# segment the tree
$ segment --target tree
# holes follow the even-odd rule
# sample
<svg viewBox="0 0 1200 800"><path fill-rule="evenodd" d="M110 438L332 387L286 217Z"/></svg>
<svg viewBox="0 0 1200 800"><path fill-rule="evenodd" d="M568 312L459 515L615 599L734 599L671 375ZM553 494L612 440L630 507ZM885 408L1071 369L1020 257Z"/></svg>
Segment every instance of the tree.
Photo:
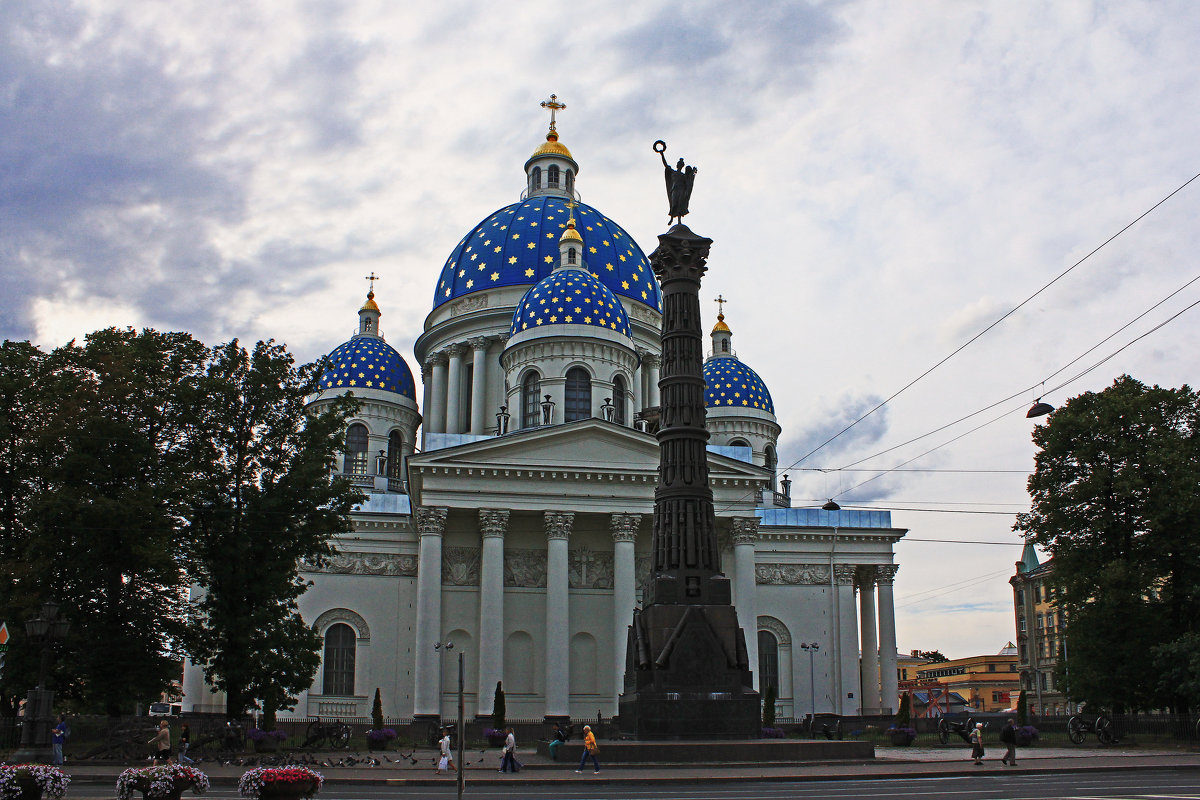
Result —
<svg viewBox="0 0 1200 800"><path fill-rule="evenodd" d="M911 692L904 692L901 697L899 707L894 719L893 727L900 728L906 728L910 726L911 722Z"/></svg>
<svg viewBox="0 0 1200 800"><path fill-rule="evenodd" d="M308 586L298 573L302 562L319 565L331 551L330 538L351 529L349 511L366 498L333 472L335 454L341 445L346 421L356 404L345 396L311 414L305 411L305 398L316 390L319 364L298 367L282 345L260 341L250 352L234 341L213 349L194 400L201 409L196 427L190 432L187 478L190 494L185 543L190 576L204 591L188 623L188 653L202 667L209 682L227 693L227 715L238 716L261 699L265 707L291 708L297 693L309 687L319 661L320 638L299 616L297 600Z"/></svg>
<svg viewBox="0 0 1200 800"><path fill-rule="evenodd" d="M1162 663L1145 656L1200 629L1200 499L1195 491L1200 482L1200 398L1187 386L1177 389L1150 387L1124 375L1102 392L1089 392L1071 399L1034 430L1033 439L1039 450L1028 486L1032 501L1030 513L1019 515L1014 529L1024 532L1053 557L1055 581L1061 587L1056 601L1066 613L1069 656L1064 665L1071 699L1120 710L1168 705L1181 708L1200 698L1183 696L1161 684Z"/></svg>
<svg viewBox="0 0 1200 800"><path fill-rule="evenodd" d="M771 728L775 727L776 717L776 691L775 686L771 683L767 688L763 696L762 705L762 726L765 728Z"/></svg>
<svg viewBox="0 0 1200 800"><path fill-rule="evenodd" d="M924 651L916 650L911 652L913 656L926 659L934 663L946 662L950 660L949 658L937 650Z"/></svg>
<svg viewBox="0 0 1200 800"><path fill-rule="evenodd" d="M374 730L382 730L384 725L384 719L381 695L381 690L377 687L375 693L371 711L372 721L372 726Z"/></svg>
<svg viewBox="0 0 1200 800"><path fill-rule="evenodd" d="M1019 726L1025 726L1029 724L1028 705L1027 697L1025 691L1021 689L1016 706L1016 721Z"/></svg>
<svg viewBox="0 0 1200 800"><path fill-rule="evenodd" d="M152 698L167 688L178 672L177 626L183 578L176 556L181 494L178 473L184 432L191 424L190 388L201 369L206 348L186 334L111 329L90 333L82 347L73 342L45 356L27 344L4 343L2 461L3 560L15 562L5 604L24 605L27 614L43 600L56 599L73 628L56 662L60 695L82 709L117 714L130 712L135 701Z"/></svg>
<svg viewBox="0 0 1200 800"><path fill-rule="evenodd" d="M502 686L502 682L498 681L496 687L494 697L493 712L492 716L494 729L502 732L505 728L505 718L506 714L505 701L505 695Z"/></svg>

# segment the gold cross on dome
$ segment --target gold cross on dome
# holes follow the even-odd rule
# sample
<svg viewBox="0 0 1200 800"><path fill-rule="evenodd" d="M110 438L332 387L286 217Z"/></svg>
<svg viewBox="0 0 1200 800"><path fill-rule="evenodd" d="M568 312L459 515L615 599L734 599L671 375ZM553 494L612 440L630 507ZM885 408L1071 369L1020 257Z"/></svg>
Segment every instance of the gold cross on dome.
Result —
<svg viewBox="0 0 1200 800"><path fill-rule="evenodd" d="M728 301L719 294L718 297L713 301L719 303L719 317L723 319L723 304Z"/></svg>
<svg viewBox="0 0 1200 800"><path fill-rule="evenodd" d="M369 290L373 292L373 285L374 281L381 279L380 276L376 276L373 271L370 275L363 277L370 281L370 285Z"/></svg>
<svg viewBox="0 0 1200 800"><path fill-rule="evenodd" d="M556 111L565 109L566 105L557 101L557 94L551 94L550 98L540 103L541 107L548 109L551 114L550 130L555 132L556 116L555 118Z"/></svg>

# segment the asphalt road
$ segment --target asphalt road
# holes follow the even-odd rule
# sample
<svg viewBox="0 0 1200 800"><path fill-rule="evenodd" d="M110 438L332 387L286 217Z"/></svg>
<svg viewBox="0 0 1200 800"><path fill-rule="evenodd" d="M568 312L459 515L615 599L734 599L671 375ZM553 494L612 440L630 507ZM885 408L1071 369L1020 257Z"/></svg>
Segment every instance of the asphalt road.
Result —
<svg viewBox="0 0 1200 800"><path fill-rule="evenodd" d="M1017 772L963 777L921 777L860 780L686 784L631 786L611 786L593 782L585 775L577 786L559 784L540 786L514 781L511 785L469 786L463 796L475 800L670 800L785 800L913 800L917 798L951 798L955 800L1083 800L1117 798L1128 800L1200 800L1200 771L1163 769L1054 774L1021 774ZM450 798L456 795L453 779L448 777L445 786L406 786L327 784L318 796L320 800L406 800L410 798ZM83 783L71 786L72 795L92 797L112 797L108 782L103 785ZM238 797L235 786L214 786L205 797L226 800Z"/></svg>

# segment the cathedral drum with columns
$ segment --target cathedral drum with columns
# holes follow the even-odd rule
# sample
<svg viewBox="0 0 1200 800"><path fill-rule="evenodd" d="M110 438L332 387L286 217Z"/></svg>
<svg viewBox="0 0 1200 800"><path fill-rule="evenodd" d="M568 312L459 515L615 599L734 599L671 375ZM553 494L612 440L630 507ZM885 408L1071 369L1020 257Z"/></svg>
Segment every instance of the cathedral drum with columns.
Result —
<svg viewBox="0 0 1200 800"><path fill-rule="evenodd" d="M355 531L336 540L336 556L303 574L313 584L300 600L301 611L324 641L320 670L292 714L367 719L378 687L387 717L431 719L456 715L458 658L444 658L446 642L465 655L467 714L490 716L497 682L503 682L509 718L553 720L615 715L624 680L626 633L647 579L659 446L653 435L659 402L661 296L644 251L618 224L578 198L578 165L551 122L549 134L526 162L521 198L474 225L454 248L436 280L432 310L414 347L423 390L420 406L412 370L383 336L372 282L354 337L331 351L314 405L351 392L362 404L347 429L340 470L369 496L353 515ZM744 630L755 690L775 686L780 719L830 712L845 715L891 713L897 704L893 545L907 532L891 526L890 512L790 508L787 478L777 483L776 448L781 431L765 381L735 354L723 307L711 332L712 352L704 365L709 467L722 571L730 578L739 625ZM184 680L185 710L223 710L223 699L206 686L201 671L188 663Z"/></svg>

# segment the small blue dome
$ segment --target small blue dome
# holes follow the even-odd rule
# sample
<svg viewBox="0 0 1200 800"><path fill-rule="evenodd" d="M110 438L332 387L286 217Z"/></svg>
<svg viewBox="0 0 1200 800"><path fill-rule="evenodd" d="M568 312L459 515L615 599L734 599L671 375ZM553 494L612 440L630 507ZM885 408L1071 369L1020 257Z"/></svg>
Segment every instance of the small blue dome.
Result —
<svg viewBox="0 0 1200 800"><path fill-rule="evenodd" d="M733 406L759 409L774 414L773 402L765 384L755 371L735 357L710 358L703 366L703 375L706 383L705 402L706 408L728 407Z"/></svg>
<svg viewBox="0 0 1200 800"><path fill-rule="evenodd" d="M603 284L590 273L577 269L563 269L549 275L526 293L518 304L509 333L510 337L524 331L547 325L567 325L602 328L615 331L627 337L631 336L628 318L620 300Z"/></svg>
<svg viewBox="0 0 1200 800"><path fill-rule="evenodd" d="M570 215L565 198L545 194L506 206L479 223L456 247L443 267L435 293L433 307L471 293L495 287L534 284L551 273L560 260L559 240ZM584 240L583 260L587 269L615 294L661 311L659 288L648 260L636 242L618 225L590 206L579 204L574 209L579 232Z"/></svg>
<svg viewBox="0 0 1200 800"><path fill-rule="evenodd" d="M414 379L408 365L398 352L382 339L375 336L357 336L336 348L326 359L326 368L319 381L322 389L352 390L358 387L393 392L416 401Z"/></svg>

